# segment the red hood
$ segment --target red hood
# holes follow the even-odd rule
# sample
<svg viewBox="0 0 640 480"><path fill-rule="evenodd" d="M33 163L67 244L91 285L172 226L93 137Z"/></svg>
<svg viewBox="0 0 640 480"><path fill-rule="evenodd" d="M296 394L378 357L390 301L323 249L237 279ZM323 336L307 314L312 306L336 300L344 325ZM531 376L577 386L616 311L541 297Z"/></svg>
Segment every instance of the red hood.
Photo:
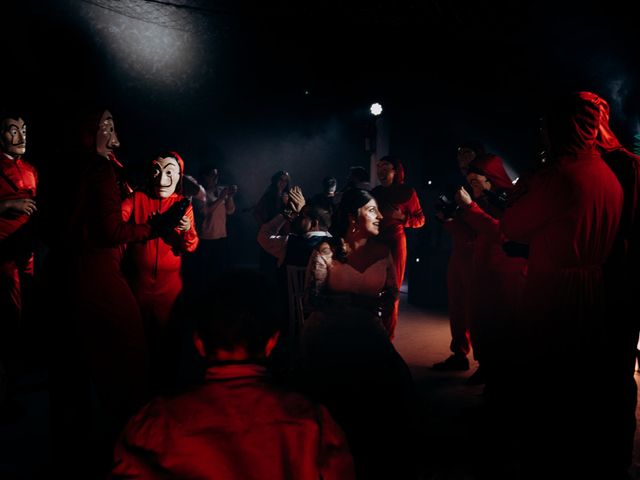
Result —
<svg viewBox="0 0 640 480"><path fill-rule="evenodd" d="M177 161L179 165L180 170L180 174L181 176L184 175L185 167L184 162L182 158L177 152L173 151L170 152Z"/></svg>
<svg viewBox="0 0 640 480"><path fill-rule="evenodd" d="M498 156L494 154L485 154L478 157L471 162L469 166L469 172L474 172L486 176L487 178L496 189L505 191L513 189L513 184L504 167L502 159Z"/></svg>
<svg viewBox="0 0 640 480"><path fill-rule="evenodd" d="M598 104L600 112L600 120L599 127L596 139L597 146L606 153L620 149L622 146L617 138L609 126L609 119L610 107L606 101L596 96L599 100ZM587 91L582 93L588 93Z"/></svg>
<svg viewBox="0 0 640 480"><path fill-rule="evenodd" d="M619 143L608 126L609 107L606 101L594 93L583 91L571 95L556 104L548 116L547 123L549 138L553 152L559 155L589 151L599 146L605 149L614 149L613 145L619 147Z"/></svg>

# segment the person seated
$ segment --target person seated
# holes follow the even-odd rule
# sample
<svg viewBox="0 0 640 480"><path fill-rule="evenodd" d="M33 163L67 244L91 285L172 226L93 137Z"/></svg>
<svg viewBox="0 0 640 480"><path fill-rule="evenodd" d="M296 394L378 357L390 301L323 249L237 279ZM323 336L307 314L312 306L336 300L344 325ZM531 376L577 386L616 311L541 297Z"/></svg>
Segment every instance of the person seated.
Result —
<svg viewBox="0 0 640 480"><path fill-rule="evenodd" d="M327 407L345 431L353 453L358 478L366 479L379 478L418 479L422 461L420 432L424 414L408 366L391 343L387 329L398 293L393 260L388 247L373 240L379 233L382 216L372 195L365 190L353 189L344 194L336 216L335 236L320 244L309 259L306 284L307 308L311 313L305 321L301 344L307 391Z"/></svg>
<svg viewBox="0 0 640 480"><path fill-rule="evenodd" d="M217 279L206 294L194 302L192 314L197 317L196 348L208 363L204 384L172 398L156 398L144 407L128 424L117 443L112 478L179 478L254 479L277 478L349 480L355 478L351 455L342 432L324 407L299 394L275 385L263 364L278 341L279 310L273 301L274 287L261 273L246 270L229 270Z"/></svg>

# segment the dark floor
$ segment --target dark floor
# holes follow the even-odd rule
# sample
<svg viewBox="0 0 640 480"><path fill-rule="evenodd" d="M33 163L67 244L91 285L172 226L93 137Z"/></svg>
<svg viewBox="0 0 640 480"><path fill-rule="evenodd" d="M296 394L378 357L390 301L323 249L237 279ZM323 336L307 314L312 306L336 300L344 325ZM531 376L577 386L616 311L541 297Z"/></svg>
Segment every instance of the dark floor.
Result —
<svg viewBox="0 0 640 480"><path fill-rule="evenodd" d="M474 480L474 454L478 440L474 426L483 403L482 386L469 386L464 382L476 367L475 363L468 372L452 373L437 372L431 369L432 364L449 356L448 346L450 338L447 315L408 305L403 293L400 319L395 342L397 348L410 366L421 396L428 411L428 436L432 442L432 448L427 453L434 467L429 480ZM48 395L46 373L42 368L35 368L21 378L15 407L0 419L0 479L23 479L50 478L47 472L49 462ZM634 479L640 479L640 435L636 435L636 452L632 475Z"/></svg>

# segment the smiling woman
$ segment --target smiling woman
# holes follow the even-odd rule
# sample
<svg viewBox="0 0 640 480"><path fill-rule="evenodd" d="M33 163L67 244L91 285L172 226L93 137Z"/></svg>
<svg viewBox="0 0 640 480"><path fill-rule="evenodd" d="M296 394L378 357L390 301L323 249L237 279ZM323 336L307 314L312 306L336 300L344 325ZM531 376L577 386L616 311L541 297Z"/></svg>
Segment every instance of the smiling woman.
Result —
<svg viewBox="0 0 640 480"><path fill-rule="evenodd" d="M411 472L417 467L415 453L420 444L412 429L418 427L420 415L410 373L407 366L390 341L388 330L398 293L393 262L389 249L373 239L378 235L381 216L376 200L365 190L353 189L345 192L337 212L334 232L336 241L322 243L312 255L307 268L307 295L311 316L305 321L302 340L310 391L326 404L345 431L350 441L358 478L415 478Z"/></svg>

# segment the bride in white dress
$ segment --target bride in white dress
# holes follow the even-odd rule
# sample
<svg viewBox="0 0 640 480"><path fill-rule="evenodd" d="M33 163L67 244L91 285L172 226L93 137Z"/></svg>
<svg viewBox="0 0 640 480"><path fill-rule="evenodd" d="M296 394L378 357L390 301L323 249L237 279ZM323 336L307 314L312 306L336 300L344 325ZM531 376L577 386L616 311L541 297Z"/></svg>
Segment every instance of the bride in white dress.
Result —
<svg viewBox="0 0 640 480"><path fill-rule="evenodd" d="M393 346L384 325L393 312L398 293L395 278L395 269L388 247L375 241L382 217L374 198L365 190L350 190L343 195L332 231L336 234L332 242L322 243L312 255L308 264L306 286L307 306L312 312L305 322L302 343L307 391L327 406L347 435L354 458L358 478L416 478L418 469L415 453L420 443L416 430L420 430L421 408L408 367Z"/></svg>

